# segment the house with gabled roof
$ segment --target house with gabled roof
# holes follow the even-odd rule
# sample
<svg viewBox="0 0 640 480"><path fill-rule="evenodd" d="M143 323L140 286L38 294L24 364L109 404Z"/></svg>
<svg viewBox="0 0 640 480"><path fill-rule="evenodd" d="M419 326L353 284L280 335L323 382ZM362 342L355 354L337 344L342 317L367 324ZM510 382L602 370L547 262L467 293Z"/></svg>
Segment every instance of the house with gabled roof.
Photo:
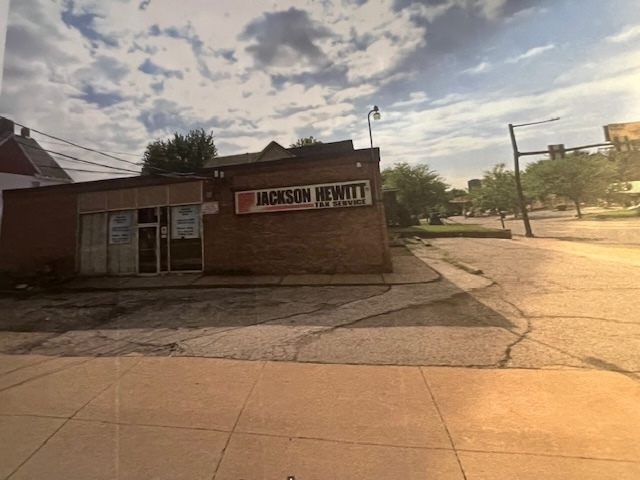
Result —
<svg viewBox="0 0 640 480"><path fill-rule="evenodd" d="M68 174L56 161L35 139L31 138L29 128L22 127L20 134L15 134L15 122L0 116L0 229L1 225L3 203L2 198L2 192L8 190L37 187L72 183L73 179Z"/></svg>
<svg viewBox="0 0 640 480"><path fill-rule="evenodd" d="M205 168L228 167L226 166L253 164L279 160L283 160L298 157L302 157L322 155L333 155L349 153L354 151L352 139L343 141L324 143L320 143L299 147L285 148L275 141L271 141L262 151L233 155L219 157L215 157L206 162Z"/></svg>

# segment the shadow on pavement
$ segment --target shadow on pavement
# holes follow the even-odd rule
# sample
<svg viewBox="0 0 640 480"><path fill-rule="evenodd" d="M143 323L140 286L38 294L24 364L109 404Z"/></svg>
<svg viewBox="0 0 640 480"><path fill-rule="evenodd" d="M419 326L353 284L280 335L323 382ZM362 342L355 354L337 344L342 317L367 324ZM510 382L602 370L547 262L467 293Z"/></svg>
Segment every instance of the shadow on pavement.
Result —
<svg viewBox="0 0 640 480"><path fill-rule="evenodd" d="M293 327L282 330L282 336L292 336L292 330L306 336L306 331L399 327L424 327L425 339L429 334L429 327L498 328L512 330L517 327L506 318L447 281L419 285L352 287L319 287L195 290L178 290L80 293L72 295L42 295L23 300L13 299L0 299L0 353L45 353L40 347L46 342L47 354L74 355L105 355L103 351L93 345L83 345L88 336L114 342L125 339L131 348L117 350L114 355L136 352L149 353L150 338L155 346L178 342L185 331L191 334L189 338L197 338L200 328L204 335L216 335L231 330L236 334L243 334L239 329L261 325L273 327ZM154 342L154 332L162 333L163 343ZM263 340L277 344L281 339L276 337ZM168 330L177 332L174 339ZM255 331L247 330L248 334L256 335Z"/></svg>

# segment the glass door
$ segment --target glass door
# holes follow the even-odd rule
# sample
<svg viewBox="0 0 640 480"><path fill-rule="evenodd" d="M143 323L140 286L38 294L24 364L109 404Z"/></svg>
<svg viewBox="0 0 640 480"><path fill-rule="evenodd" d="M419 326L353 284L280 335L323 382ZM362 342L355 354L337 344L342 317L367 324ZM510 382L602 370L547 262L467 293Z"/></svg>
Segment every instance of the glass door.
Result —
<svg viewBox="0 0 640 480"><path fill-rule="evenodd" d="M159 258L158 251L158 225L153 226L143 226L138 228L138 273L145 273L154 274L158 273L158 262Z"/></svg>

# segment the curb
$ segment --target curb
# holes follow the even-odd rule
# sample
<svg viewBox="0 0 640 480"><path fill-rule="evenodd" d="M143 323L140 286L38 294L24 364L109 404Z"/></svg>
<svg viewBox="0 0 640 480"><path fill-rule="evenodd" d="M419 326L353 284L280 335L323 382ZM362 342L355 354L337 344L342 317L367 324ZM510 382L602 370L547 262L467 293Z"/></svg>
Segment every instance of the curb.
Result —
<svg viewBox="0 0 640 480"><path fill-rule="evenodd" d="M431 232L403 232L397 234L401 238L413 238L418 237L422 239L447 238L487 238L508 239L512 239L512 235L511 230L498 230L492 231L485 232L481 231L477 232L472 231L464 232L441 232L437 233Z"/></svg>
<svg viewBox="0 0 640 480"><path fill-rule="evenodd" d="M181 290L198 289L202 290L211 289L247 289L270 288L333 287L390 287L400 285L415 285L435 283L441 280L441 276L438 273L438 277L431 280L415 282L398 282L388 283L384 282L376 283L311 283L289 284L274 283L256 284L198 285L190 284L182 285L160 286L135 286L118 288L112 287L106 287L102 288L98 287L57 287L46 289L36 289L29 291L0 291L0 298L5 297L13 297L26 298L40 294L79 293L114 292L142 291L165 290Z"/></svg>

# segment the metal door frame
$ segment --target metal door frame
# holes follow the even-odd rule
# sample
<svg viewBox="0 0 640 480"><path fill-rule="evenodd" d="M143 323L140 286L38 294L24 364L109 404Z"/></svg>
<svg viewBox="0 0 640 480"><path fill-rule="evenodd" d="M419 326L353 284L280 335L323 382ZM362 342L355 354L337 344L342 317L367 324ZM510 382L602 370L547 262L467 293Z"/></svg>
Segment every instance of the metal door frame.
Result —
<svg viewBox="0 0 640 480"><path fill-rule="evenodd" d="M145 223L138 223L137 215L140 208L136 209L136 222L137 226L136 237L136 274L140 276L155 276L160 274L160 248L159 239L160 235L159 226L160 222L159 211L159 207L142 207L145 208L153 208L156 214L157 222ZM141 228L155 228L156 232L156 271L152 273L150 272L140 272L140 262L139 258L140 250L140 236L139 232Z"/></svg>

